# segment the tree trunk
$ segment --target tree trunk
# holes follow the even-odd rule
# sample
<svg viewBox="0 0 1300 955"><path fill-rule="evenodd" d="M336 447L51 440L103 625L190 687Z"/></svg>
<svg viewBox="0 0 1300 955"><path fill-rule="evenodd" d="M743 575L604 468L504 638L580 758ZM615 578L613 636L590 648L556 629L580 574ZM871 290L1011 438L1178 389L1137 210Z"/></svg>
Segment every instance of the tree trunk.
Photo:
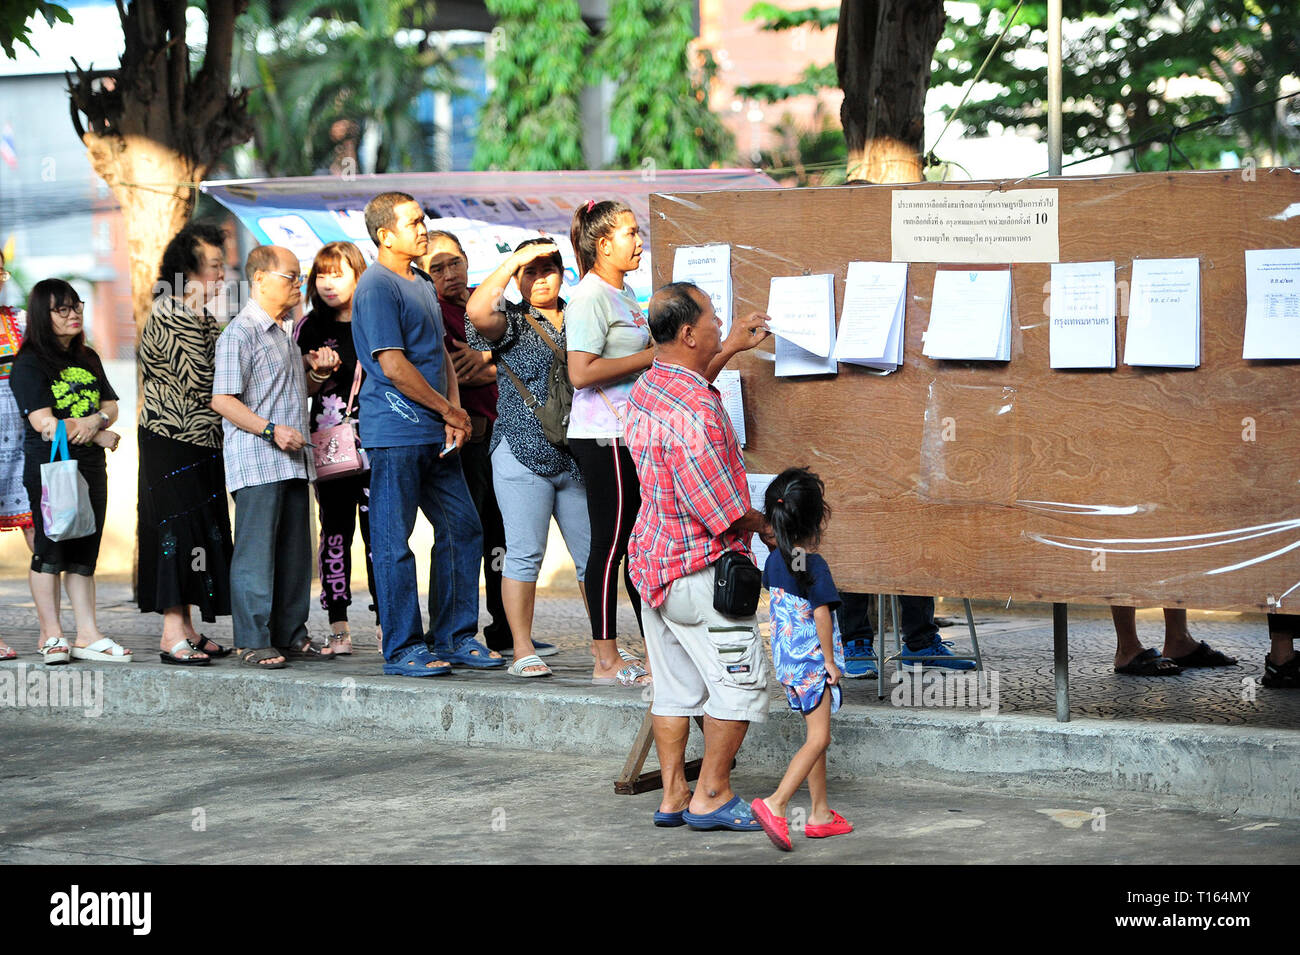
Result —
<svg viewBox="0 0 1300 955"><path fill-rule="evenodd" d="M842 0L837 36L835 58L839 82L844 94L841 117L848 148L847 179L879 183L920 181L923 177L922 152L924 145L924 101L929 84L932 56L944 29L945 18L942 0Z"/></svg>

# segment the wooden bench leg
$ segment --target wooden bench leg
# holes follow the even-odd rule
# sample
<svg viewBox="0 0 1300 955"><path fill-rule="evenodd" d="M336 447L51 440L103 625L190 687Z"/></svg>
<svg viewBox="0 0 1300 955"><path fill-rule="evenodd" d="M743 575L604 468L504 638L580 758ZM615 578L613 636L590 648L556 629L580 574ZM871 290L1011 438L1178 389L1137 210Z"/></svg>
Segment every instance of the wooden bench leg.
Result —
<svg viewBox="0 0 1300 955"><path fill-rule="evenodd" d="M632 795L663 788L660 770L641 772L653 742L653 725L651 715L648 708L621 772L614 786L615 794ZM684 763L685 778L690 782L699 778L702 760L696 759ZM693 718L702 731L704 721L698 716Z"/></svg>

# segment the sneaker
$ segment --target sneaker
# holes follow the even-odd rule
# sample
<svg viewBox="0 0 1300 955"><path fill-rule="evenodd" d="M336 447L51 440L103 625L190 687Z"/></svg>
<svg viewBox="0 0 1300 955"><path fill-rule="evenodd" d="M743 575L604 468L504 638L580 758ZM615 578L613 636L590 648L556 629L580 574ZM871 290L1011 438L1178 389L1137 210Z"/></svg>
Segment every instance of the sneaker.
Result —
<svg viewBox="0 0 1300 955"><path fill-rule="evenodd" d="M1287 689L1300 689L1300 652L1281 665L1274 664L1267 654L1265 660L1265 672L1261 682L1264 687Z"/></svg>
<svg viewBox="0 0 1300 955"><path fill-rule="evenodd" d="M846 665L842 674L847 678L856 679L878 679L878 669L875 661L872 640L851 640L845 646L845 657Z"/></svg>
<svg viewBox="0 0 1300 955"><path fill-rule="evenodd" d="M905 646L899 657L899 666L917 671L926 667L939 667L957 670L972 670L976 668L974 660L941 658L953 656L952 641L942 641L936 634L931 644L915 652ZM941 659L918 659L925 657L936 657Z"/></svg>

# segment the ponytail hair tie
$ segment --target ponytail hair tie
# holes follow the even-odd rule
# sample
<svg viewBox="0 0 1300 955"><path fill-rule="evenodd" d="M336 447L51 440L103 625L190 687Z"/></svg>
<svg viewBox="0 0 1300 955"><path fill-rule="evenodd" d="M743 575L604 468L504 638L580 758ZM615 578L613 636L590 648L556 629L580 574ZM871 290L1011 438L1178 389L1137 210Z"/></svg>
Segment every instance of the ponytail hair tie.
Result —
<svg viewBox="0 0 1300 955"><path fill-rule="evenodd" d="M782 504L784 503L784 499L779 497L777 500L777 503Z"/></svg>
<svg viewBox="0 0 1300 955"><path fill-rule="evenodd" d="M592 210L595 204L595 199L589 199L585 211L589 214Z"/></svg>

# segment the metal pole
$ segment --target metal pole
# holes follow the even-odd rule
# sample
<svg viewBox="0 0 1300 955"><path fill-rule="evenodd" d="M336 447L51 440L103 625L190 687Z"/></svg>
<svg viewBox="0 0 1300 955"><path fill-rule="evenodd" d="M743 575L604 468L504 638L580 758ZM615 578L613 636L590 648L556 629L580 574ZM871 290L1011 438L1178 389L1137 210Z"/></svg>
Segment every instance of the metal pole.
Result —
<svg viewBox="0 0 1300 955"><path fill-rule="evenodd" d="M1062 124L1062 0L1048 0L1048 75L1047 79L1048 99L1048 170L1050 176L1060 176L1062 171Z"/></svg>
<svg viewBox="0 0 1300 955"><path fill-rule="evenodd" d="M1059 722L1070 722L1069 703L1067 607L1066 603L1053 603L1053 633L1054 669L1056 696L1056 715Z"/></svg>

